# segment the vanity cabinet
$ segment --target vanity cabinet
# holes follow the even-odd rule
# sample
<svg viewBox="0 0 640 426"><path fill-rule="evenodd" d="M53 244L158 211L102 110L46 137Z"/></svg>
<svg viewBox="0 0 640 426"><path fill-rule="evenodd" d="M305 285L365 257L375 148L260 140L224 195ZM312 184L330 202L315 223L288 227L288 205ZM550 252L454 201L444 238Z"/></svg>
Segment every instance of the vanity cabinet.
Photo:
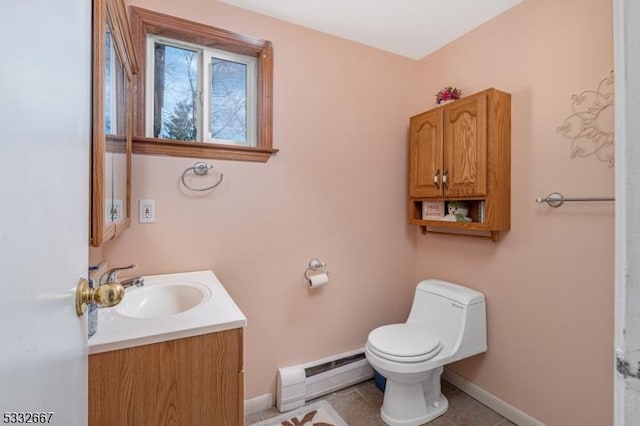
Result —
<svg viewBox="0 0 640 426"><path fill-rule="evenodd" d="M140 426L187 425L194 426L227 425L232 426L244 424L243 328L239 328L213 333L113 351L89 355L89 426Z"/></svg>
<svg viewBox="0 0 640 426"><path fill-rule="evenodd" d="M91 246L100 247L104 241L111 239L130 226L131 209L130 196L132 137L132 77L138 72L138 68L123 0L93 0L93 36L92 141Z"/></svg>
<svg viewBox="0 0 640 426"><path fill-rule="evenodd" d="M496 242L499 238L499 232L510 229L510 95L495 89L488 89L446 105L419 114L410 118L409 159L409 222L419 226L424 233L432 230L438 232L463 233L489 237ZM469 216L472 222L450 222L439 220L424 220L422 214L423 202L445 202L450 201L465 201L469 206Z"/></svg>

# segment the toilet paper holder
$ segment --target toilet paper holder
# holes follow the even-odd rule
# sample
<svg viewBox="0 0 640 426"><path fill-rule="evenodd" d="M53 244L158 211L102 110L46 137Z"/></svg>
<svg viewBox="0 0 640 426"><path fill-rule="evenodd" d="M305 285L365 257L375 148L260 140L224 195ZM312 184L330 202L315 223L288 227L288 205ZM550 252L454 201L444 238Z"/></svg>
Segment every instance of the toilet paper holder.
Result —
<svg viewBox="0 0 640 426"><path fill-rule="evenodd" d="M318 270L320 268L326 267L326 262L321 262L318 258L314 258L309 261L309 265L305 271L304 274L305 279L310 282L311 280L309 274L310 272L314 272ZM328 271L327 274L328 276Z"/></svg>

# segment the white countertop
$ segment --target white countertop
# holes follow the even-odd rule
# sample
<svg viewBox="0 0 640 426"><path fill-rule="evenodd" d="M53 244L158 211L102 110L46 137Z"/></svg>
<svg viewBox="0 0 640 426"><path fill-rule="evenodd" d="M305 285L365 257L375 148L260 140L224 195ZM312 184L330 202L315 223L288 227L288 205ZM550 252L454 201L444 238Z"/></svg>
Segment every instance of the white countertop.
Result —
<svg viewBox="0 0 640 426"><path fill-rule="evenodd" d="M205 286L210 290L210 296L200 304L186 311L172 315L149 318L135 318L124 316L118 312L118 306L110 308L99 308L98 313L98 330L88 341L90 354L93 354L149 344L237 328L246 327L246 318L235 303L212 271L191 272L148 276L144 277L145 285L139 289L173 281L179 282L183 281L190 282ZM137 291L137 288L130 288L125 291L124 301L127 297L127 293Z"/></svg>

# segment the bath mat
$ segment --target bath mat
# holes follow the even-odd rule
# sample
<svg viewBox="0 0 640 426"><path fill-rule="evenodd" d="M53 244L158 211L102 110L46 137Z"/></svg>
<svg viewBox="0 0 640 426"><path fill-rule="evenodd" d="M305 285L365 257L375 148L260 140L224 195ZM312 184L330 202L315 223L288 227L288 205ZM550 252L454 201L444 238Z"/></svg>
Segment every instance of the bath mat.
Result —
<svg viewBox="0 0 640 426"><path fill-rule="evenodd" d="M252 424L251 426L349 426L326 400L322 400L285 413L273 418Z"/></svg>

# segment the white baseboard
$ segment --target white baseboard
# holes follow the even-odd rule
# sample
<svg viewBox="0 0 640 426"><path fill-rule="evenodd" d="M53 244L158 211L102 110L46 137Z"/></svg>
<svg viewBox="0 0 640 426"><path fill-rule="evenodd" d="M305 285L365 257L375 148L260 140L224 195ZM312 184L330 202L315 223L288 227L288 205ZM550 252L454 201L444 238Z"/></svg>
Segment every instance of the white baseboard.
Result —
<svg viewBox="0 0 640 426"><path fill-rule="evenodd" d="M269 393L250 399L244 401L244 411L245 415L251 414L273 407L273 393Z"/></svg>
<svg viewBox="0 0 640 426"><path fill-rule="evenodd" d="M467 394L519 426L545 426L543 423L504 401L480 387L474 384L457 374L445 368L442 378Z"/></svg>

